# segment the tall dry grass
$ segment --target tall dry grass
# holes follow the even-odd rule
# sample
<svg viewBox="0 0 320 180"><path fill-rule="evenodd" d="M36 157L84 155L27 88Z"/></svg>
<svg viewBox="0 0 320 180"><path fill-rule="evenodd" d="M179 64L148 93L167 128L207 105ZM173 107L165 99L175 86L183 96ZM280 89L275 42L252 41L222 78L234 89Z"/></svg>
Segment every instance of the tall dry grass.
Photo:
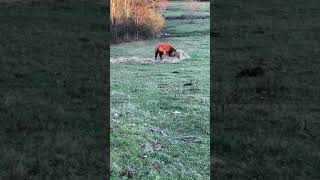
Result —
<svg viewBox="0 0 320 180"><path fill-rule="evenodd" d="M144 39L155 37L157 33L161 30L164 24L164 18L156 12L156 8L166 5L166 0L114 0L110 0L110 19L111 25L110 29L111 35L111 41L114 43L124 41Z"/></svg>

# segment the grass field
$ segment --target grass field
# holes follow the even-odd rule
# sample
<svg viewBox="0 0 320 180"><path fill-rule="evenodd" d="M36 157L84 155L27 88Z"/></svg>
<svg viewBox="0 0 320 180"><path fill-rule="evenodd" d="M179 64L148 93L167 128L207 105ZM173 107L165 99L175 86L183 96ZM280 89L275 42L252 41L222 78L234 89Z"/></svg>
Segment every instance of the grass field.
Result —
<svg viewBox="0 0 320 180"><path fill-rule="evenodd" d="M0 5L0 89L0 179L13 179L17 180L34 179L106 179L106 127L106 100L107 95L105 81L105 61L108 51L105 15L96 16L95 5L88 3L64 3L48 4L44 2L40 4L24 5L15 4L10 6Z"/></svg>
<svg viewBox="0 0 320 180"><path fill-rule="evenodd" d="M212 80L213 114L212 124L214 128L212 142L214 155L211 159L214 179L320 179L320 130L319 61L319 4L317 0L302 1L298 0L258 1L251 0L244 2L233 0L225 1L217 0L211 5L215 11L211 21L215 21L212 26L214 65ZM96 16L94 4L81 3L71 4L66 2L55 4L38 4L6 7L0 4L0 144L0 179L106 179L106 126L105 117L106 89L104 82L106 57L108 50L105 16ZM166 22L164 32L171 34L170 38L119 44L111 47L111 56L116 57L128 57L132 56L153 57L153 45L161 41L169 42L188 53L192 57L175 64L111 64L111 153L112 179L209 179L209 46L209 19L173 19ZM262 76L234 78L244 68L260 67L266 73ZM177 17L190 13L175 3L162 13ZM204 5L197 15L208 15L208 9Z"/></svg>
<svg viewBox="0 0 320 180"><path fill-rule="evenodd" d="M214 155L211 160L214 170L214 179L320 179L320 108L319 73L320 65L319 60L320 26L318 14L320 10L317 0L306 1L290 0L267 1L261 2L251 0L244 2L234 0L226 1L217 0L213 5L215 21L212 26L214 63L213 82L214 87L212 92L214 112L213 124L214 128L212 140ZM265 72L265 76L235 78L236 74L244 68L261 67Z"/></svg>
<svg viewBox="0 0 320 180"><path fill-rule="evenodd" d="M111 47L111 57L128 57L132 56L154 58L154 45L159 42L169 42L177 49L183 50L190 55L190 59L186 59L175 64L160 64L153 62L146 64L133 63L111 64L111 161L112 179L124 179L128 178L137 179L209 179L209 74L210 56L209 19L176 20L167 20L163 32L171 34L169 38L118 44ZM175 8L182 8L180 15L184 15L183 7L175 4ZM169 10L161 12L166 13L171 11L169 6Z"/></svg>
<svg viewBox="0 0 320 180"><path fill-rule="evenodd" d="M205 16L209 16L210 14L210 6L208 6L208 2L194 2L192 3L184 1L178 2L180 1L171 1L170 4L170 6L166 7L163 11L162 9L158 9L158 12L165 16L165 17L170 16L179 17L177 16L188 15Z"/></svg>

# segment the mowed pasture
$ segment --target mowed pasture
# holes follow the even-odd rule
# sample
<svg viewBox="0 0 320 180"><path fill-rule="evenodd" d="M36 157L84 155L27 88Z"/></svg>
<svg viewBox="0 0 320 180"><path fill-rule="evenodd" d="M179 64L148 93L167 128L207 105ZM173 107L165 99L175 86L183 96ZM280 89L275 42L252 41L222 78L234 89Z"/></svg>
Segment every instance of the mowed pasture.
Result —
<svg viewBox="0 0 320 180"><path fill-rule="evenodd" d="M320 31L319 14L320 8L318 1L314 0L306 1L289 0L267 1L262 2L250 0L245 2L236 0L224 1L218 0L213 5L214 13L213 18L214 22L211 28L214 41L213 52L214 56L213 83L213 110L214 115L213 124L214 128L212 141L214 154L212 159L214 179L320 179L320 93L319 72L320 66L319 59ZM258 68L262 69L264 73L253 73L249 76L244 76L245 69Z"/></svg>
<svg viewBox="0 0 320 180"><path fill-rule="evenodd" d="M163 32L170 35L166 38L117 44L111 46L111 58L124 57L154 58L154 46L159 42L169 42L177 49L184 51L191 57L173 64L162 64L152 60L148 63L112 63L110 68L111 74L111 150L111 163L112 179L125 179L129 178L136 179L209 179L209 127L210 123L209 116L209 98L210 85L209 81L210 59L210 18L202 19L171 19L166 21ZM175 3L170 5L167 10L160 10L164 15L169 14L177 17L184 16L188 13L185 8L184 4ZM208 11L209 3L202 10ZM181 10L176 14L176 9Z"/></svg>

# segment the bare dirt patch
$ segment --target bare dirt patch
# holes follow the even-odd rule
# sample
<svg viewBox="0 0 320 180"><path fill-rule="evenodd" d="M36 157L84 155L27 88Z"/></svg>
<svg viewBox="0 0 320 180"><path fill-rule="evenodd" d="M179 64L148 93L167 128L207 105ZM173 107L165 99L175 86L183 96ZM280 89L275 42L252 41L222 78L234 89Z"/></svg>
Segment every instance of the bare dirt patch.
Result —
<svg viewBox="0 0 320 180"><path fill-rule="evenodd" d="M176 63L183 60L191 58L190 57L188 54L181 50L177 50L178 54L179 52L179 57L169 57L165 55L164 55L162 60L158 57L156 61L154 58L148 57L139 57L135 56L127 57L122 57L110 58L110 63Z"/></svg>

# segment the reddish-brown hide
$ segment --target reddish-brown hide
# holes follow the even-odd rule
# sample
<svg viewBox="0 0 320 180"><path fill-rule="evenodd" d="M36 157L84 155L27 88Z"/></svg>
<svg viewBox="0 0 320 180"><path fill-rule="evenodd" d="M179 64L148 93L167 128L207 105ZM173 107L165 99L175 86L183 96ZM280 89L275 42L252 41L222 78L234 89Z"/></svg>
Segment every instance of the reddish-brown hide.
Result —
<svg viewBox="0 0 320 180"><path fill-rule="evenodd" d="M167 43L160 43L162 44L157 44L155 48L155 59L157 58L158 52L160 57L162 60L162 56L165 52L166 53L170 56L172 56L174 53L175 55L176 49L173 48L172 45L171 45Z"/></svg>

